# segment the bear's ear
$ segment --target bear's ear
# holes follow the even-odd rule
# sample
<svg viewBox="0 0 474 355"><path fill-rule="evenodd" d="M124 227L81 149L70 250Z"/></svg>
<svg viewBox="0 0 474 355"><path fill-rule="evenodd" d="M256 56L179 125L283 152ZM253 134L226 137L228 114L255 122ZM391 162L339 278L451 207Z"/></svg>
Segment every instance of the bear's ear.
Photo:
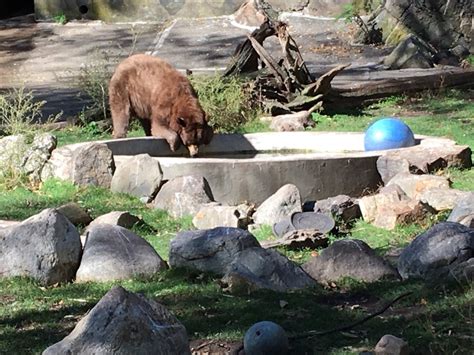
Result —
<svg viewBox="0 0 474 355"><path fill-rule="evenodd" d="M180 117L178 117L177 120L178 124L184 128L185 126L186 128L186 120L184 118Z"/></svg>

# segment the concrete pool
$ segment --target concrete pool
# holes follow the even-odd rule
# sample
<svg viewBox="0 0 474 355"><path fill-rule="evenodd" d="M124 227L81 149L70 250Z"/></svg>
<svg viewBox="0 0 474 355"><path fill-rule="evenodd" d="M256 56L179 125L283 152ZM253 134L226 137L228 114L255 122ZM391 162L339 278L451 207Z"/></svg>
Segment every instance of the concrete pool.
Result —
<svg viewBox="0 0 474 355"><path fill-rule="evenodd" d="M210 145L200 147L200 157L189 158L184 147L174 153L170 151L166 142L162 139L151 137L130 138L115 140L103 141L113 153L116 165L120 166L130 156L146 153L158 160L165 180L187 175L201 175L207 179L216 201L234 205L245 201L259 204L285 184L291 183L299 188L303 201L317 200L340 194L359 196L376 189L383 183L375 165L378 158L384 151L364 152L364 133L340 132L270 132L264 133L216 135ZM438 138L417 136L418 144L424 140Z"/></svg>

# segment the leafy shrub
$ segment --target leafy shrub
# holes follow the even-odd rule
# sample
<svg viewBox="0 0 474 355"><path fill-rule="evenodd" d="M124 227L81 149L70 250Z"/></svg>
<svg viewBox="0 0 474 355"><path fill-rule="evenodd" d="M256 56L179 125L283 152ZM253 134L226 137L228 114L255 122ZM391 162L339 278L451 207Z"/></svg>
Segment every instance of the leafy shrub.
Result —
<svg viewBox="0 0 474 355"><path fill-rule="evenodd" d="M381 0L352 0L351 2L344 5L342 12L335 19L343 19L347 22L351 22L353 17L359 16L363 13L369 13L373 11L381 4Z"/></svg>
<svg viewBox="0 0 474 355"><path fill-rule="evenodd" d="M35 101L33 93L31 91L27 91L22 87L19 88L11 90L5 94L0 95L0 123L6 135L13 135L30 133L36 129L32 124L42 121L42 109L46 101ZM46 121L51 122L56 121L62 114L61 112L55 116L49 116Z"/></svg>
<svg viewBox="0 0 474 355"><path fill-rule="evenodd" d="M200 102L207 115L208 122L213 127L216 132L235 132L246 123L254 119L257 111L252 105L251 92L251 86L235 76L226 78L216 74L211 76L191 76L190 80L199 97Z"/></svg>
<svg viewBox="0 0 474 355"><path fill-rule="evenodd" d="M78 79L78 85L81 91L85 93L90 98L91 102L86 108L81 116L81 120L86 124L92 121L109 119L110 115L108 104L108 87L110 79L112 75L110 68L109 70L110 59L107 53L102 53L96 52L85 65L81 67Z"/></svg>

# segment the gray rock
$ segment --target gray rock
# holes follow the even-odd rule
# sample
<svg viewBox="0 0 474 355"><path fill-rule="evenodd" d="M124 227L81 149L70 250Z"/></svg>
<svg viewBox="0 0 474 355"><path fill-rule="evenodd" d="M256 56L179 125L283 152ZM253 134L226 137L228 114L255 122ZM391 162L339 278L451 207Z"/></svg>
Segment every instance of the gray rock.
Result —
<svg viewBox="0 0 474 355"><path fill-rule="evenodd" d="M5 172L7 172L12 169L14 169L14 171L18 171L22 160L24 155L28 148L25 136L21 135L17 135L13 136L8 136L0 139L0 176L3 176Z"/></svg>
<svg viewBox="0 0 474 355"><path fill-rule="evenodd" d="M66 217L67 217L72 224L85 226L92 222L92 218L90 215L82 206L75 202L70 202L55 209L61 213Z"/></svg>
<svg viewBox="0 0 474 355"><path fill-rule="evenodd" d="M210 229L218 227L231 227L245 229L247 228L251 221L251 216L254 211L254 207L247 204L243 204L236 206L225 206L214 203L210 203L201 207L198 213L193 217L193 225L198 229Z"/></svg>
<svg viewBox="0 0 474 355"><path fill-rule="evenodd" d="M403 278L441 279L449 275L451 269L458 267L468 262L474 255L474 230L458 223L450 222L443 222L435 225L417 237L404 249L399 258L398 263L398 270Z"/></svg>
<svg viewBox="0 0 474 355"><path fill-rule="evenodd" d="M19 225L21 222L22 221L6 220L0 220L0 228L6 228Z"/></svg>
<svg viewBox="0 0 474 355"><path fill-rule="evenodd" d="M386 186L394 185L398 185L403 191L410 199L419 200L423 192L430 189L447 189L450 187L449 181L446 177L431 175L417 175L406 173L400 173L393 177Z"/></svg>
<svg viewBox="0 0 474 355"><path fill-rule="evenodd" d="M300 194L298 188L294 185L288 184L283 186L276 192L262 203L257 209L253 217L255 224L265 224L272 225L280 221L295 212L302 212L302 204Z"/></svg>
<svg viewBox="0 0 474 355"><path fill-rule="evenodd" d="M398 185L392 184L381 189L380 193L369 196L365 196L359 199L359 204L362 214L364 220L380 228L392 230L399 224L404 223L410 223L418 221L426 217L428 211L424 205L417 200L408 198L402 189Z"/></svg>
<svg viewBox="0 0 474 355"><path fill-rule="evenodd" d="M308 127L314 126L314 121L311 120L311 115L309 111L300 111L295 113L279 115L272 118L270 126L271 129L279 132L294 131L304 131Z"/></svg>
<svg viewBox="0 0 474 355"><path fill-rule="evenodd" d="M51 208L29 218L17 225L0 229L0 277L26 276L33 278L42 284L47 286L72 280L79 265L82 250L79 233L66 217Z"/></svg>
<svg viewBox="0 0 474 355"><path fill-rule="evenodd" d="M164 184L158 193L154 201L154 208L166 210L172 216L176 218L188 215L195 215L200 209L204 205L213 201L213 196L207 181L203 176L185 176L175 178Z"/></svg>
<svg viewBox="0 0 474 355"><path fill-rule="evenodd" d="M389 56L384 59L384 65L388 66L391 69L423 68L422 69L435 67L432 58L434 53L428 45L415 35L409 35L399 43Z"/></svg>
<svg viewBox="0 0 474 355"><path fill-rule="evenodd" d="M235 21L240 24L247 26L259 27L265 20L265 14L261 7L261 2L254 0L246 0L240 7L233 15Z"/></svg>
<svg viewBox="0 0 474 355"><path fill-rule="evenodd" d="M57 138L50 133L43 133L35 136L32 143L29 147L22 159L21 165L21 169L25 174L30 176L36 181L40 181L41 173L44 166L51 156L52 152L57 146Z"/></svg>
<svg viewBox="0 0 474 355"><path fill-rule="evenodd" d="M186 330L179 320L162 305L141 295L127 291L120 286L115 286L105 295L85 317L81 319L71 333L59 342L49 347L44 351L42 355L65 354L79 354L83 355L94 354L144 354L173 355L190 354L189 344Z"/></svg>
<svg viewBox="0 0 474 355"><path fill-rule="evenodd" d="M136 277L149 277L166 268L166 264L149 243L132 232L122 227L108 224L99 224L92 227L88 232L84 248L82 260L76 275L76 282L98 281L99 282L129 279Z"/></svg>
<svg viewBox="0 0 474 355"><path fill-rule="evenodd" d="M309 248L313 249L318 248L323 246L327 246L329 238L327 234L323 234L317 229L299 229L295 230L291 230L287 232L281 237L275 240L268 240L260 243L263 248L272 248L282 246L284 246L289 249L294 249Z"/></svg>
<svg viewBox="0 0 474 355"><path fill-rule="evenodd" d="M361 217L361 211L357 201L349 196L345 195L337 195L339 196L332 197L325 199L317 201L314 206L314 212L326 213L331 215L335 218L342 221L347 222Z"/></svg>
<svg viewBox="0 0 474 355"><path fill-rule="evenodd" d="M457 202L461 200L464 196L469 194L469 192L453 189L446 189L434 188L423 191L420 196L420 201L428 205L435 210L439 212L440 211L452 210L456 206Z"/></svg>
<svg viewBox="0 0 474 355"><path fill-rule="evenodd" d="M243 250L237 254L230 266L226 274L222 279L222 283L227 284L227 291L238 293L244 291L250 291L258 289L267 289L279 292L287 292L291 290L301 289L314 286L315 282L296 264L274 250L266 249L259 247L254 247Z"/></svg>
<svg viewBox="0 0 474 355"><path fill-rule="evenodd" d="M13 172L17 174L23 174L29 176L32 181L39 181L41 172L44 166L50 157L53 150L56 146L56 137L48 133L43 133L35 135L31 144L24 135L8 136L0 139L0 177L6 172Z"/></svg>
<svg viewBox="0 0 474 355"><path fill-rule="evenodd" d="M400 338L387 334L382 337L376 345L374 351L376 355L409 355L409 347L407 342Z"/></svg>
<svg viewBox="0 0 474 355"><path fill-rule="evenodd" d="M460 223L468 227L474 228L474 192L470 192L465 195L458 200L456 204L448 218L447 221Z"/></svg>
<svg viewBox="0 0 474 355"><path fill-rule="evenodd" d="M325 283L338 280L344 277L348 277L367 282L373 282L385 278L398 278L398 272L378 255L364 242L360 240L350 239L338 240L322 251L320 255L313 257L303 265L303 268L312 278L321 283Z"/></svg>
<svg viewBox="0 0 474 355"><path fill-rule="evenodd" d="M410 164L408 160L403 158L395 158L386 154L381 156L377 160L377 169L385 185L396 175L400 173L410 173Z"/></svg>
<svg viewBox="0 0 474 355"><path fill-rule="evenodd" d="M220 227L208 230L190 231L179 232L170 244L169 261L170 267L175 268L179 267L206 272L211 272L221 276L225 274L229 266L237 254L241 251L248 248L260 246L255 237L247 231L236 228Z"/></svg>
<svg viewBox="0 0 474 355"><path fill-rule="evenodd" d="M54 150L49 161L45 165L42 171L41 178L43 181L49 178L56 178L64 180L68 180L79 185L92 185L110 188L112 178L115 166L111 150L104 144L92 142L93 143L81 143L65 146Z"/></svg>
<svg viewBox="0 0 474 355"><path fill-rule="evenodd" d="M445 281L454 283L458 285L461 284L472 284L474 281L474 258L471 258L465 262L450 267L449 273Z"/></svg>
<svg viewBox="0 0 474 355"><path fill-rule="evenodd" d="M127 159L119 165L114 174L111 183L111 191L125 193L144 199L147 203L156 194L162 183L163 174L158 160L151 157L147 154L141 154Z"/></svg>
<svg viewBox="0 0 474 355"><path fill-rule="evenodd" d="M418 2L414 3L408 0L390 0L386 2L385 7L389 13L403 23L415 33L423 37L427 41L431 43L435 43L439 49L445 49L449 48L457 41L459 37L464 37L472 40L472 32L467 28L462 23L466 22L472 26L472 19L471 15L474 10L474 4L471 2L458 1L453 3L442 0L437 0Z"/></svg>
<svg viewBox="0 0 474 355"><path fill-rule="evenodd" d="M472 167L471 152L470 146L458 145L453 141L448 139L440 140L425 139L418 145L402 149L386 151L377 161L377 169L384 183L387 184L393 177L399 173L408 173L425 174L434 172L442 168L450 167L467 168Z"/></svg>
<svg viewBox="0 0 474 355"><path fill-rule="evenodd" d="M100 224L108 224L122 227L128 229L132 228L133 226L142 221L140 218L125 211L114 211L100 216L95 219L88 225L87 230L89 230L93 227Z"/></svg>

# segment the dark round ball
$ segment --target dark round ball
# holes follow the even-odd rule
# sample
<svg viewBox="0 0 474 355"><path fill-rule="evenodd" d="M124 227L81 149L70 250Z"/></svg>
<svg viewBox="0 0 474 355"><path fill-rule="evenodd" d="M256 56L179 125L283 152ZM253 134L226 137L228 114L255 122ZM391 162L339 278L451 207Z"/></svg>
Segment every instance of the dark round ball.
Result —
<svg viewBox="0 0 474 355"><path fill-rule="evenodd" d="M262 355L266 354L279 355L287 354L289 346L288 343L288 338L283 328L274 322L268 321L262 321L251 326L247 331L244 337L244 349L246 355Z"/></svg>

